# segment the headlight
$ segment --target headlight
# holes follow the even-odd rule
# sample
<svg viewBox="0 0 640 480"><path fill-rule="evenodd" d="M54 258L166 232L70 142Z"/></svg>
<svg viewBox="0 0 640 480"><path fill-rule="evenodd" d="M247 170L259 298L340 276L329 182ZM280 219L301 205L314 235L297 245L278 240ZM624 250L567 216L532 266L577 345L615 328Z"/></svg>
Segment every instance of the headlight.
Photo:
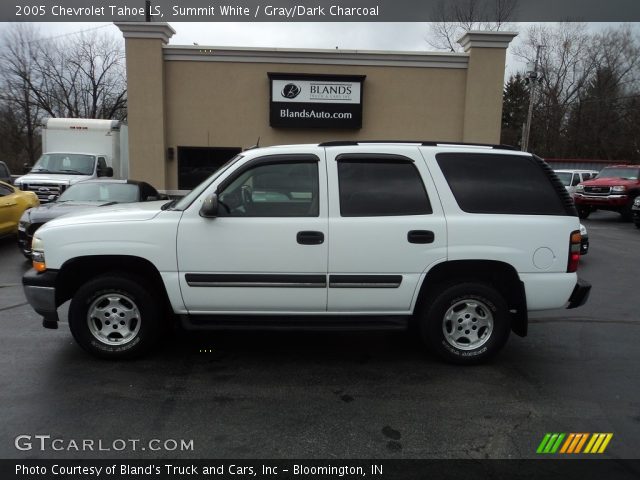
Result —
<svg viewBox="0 0 640 480"><path fill-rule="evenodd" d="M584 190L584 185L580 184L579 183L576 187L576 192L583 192Z"/></svg>
<svg viewBox="0 0 640 480"><path fill-rule="evenodd" d="M626 186L613 186L611 190L612 192L623 193L621 192L626 192L627 188Z"/></svg>
<svg viewBox="0 0 640 480"><path fill-rule="evenodd" d="M44 251L44 243L40 237L35 236L32 241L31 250L32 248L32 255L33 267L36 271L41 272L45 271L46 267Z"/></svg>
<svg viewBox="0 0 640 480"><path fill-rule="evenodd" d="M582 237L587 236L588 233L586 227L582 224L580 224L580 233Z"/></svg>

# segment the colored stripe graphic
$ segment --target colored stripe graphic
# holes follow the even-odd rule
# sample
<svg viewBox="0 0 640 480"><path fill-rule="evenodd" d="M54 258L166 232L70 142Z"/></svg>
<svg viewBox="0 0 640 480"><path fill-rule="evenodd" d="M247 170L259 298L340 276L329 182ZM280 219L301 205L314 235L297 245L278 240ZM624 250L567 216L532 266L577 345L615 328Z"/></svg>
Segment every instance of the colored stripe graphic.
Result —
<svg viewBox="0 0 640 480"><path fill-rule="evenodd" d="M563 433L546 433L538 447L535 453L542 454L575 454L584 453L589 454L604 453L613 436L613 433L571 433L567 434ZM583 450L586 442L586 446Z"/></svg>
<svg viewBox="0 0 640 480"><path fill-rule="evenodd" d="M608 445L613 435L612 433L594 433L587 446L584 453L592 453L590 454L599 453L603 453Z"/></svg>
<svg viewBox="0 0 640 480"><path fill-rule="evenodd" d="M547 433L538 447L537 453L552 454L556 453L561 444L562 440L564 439L565 435L564 433Z"/></svg>

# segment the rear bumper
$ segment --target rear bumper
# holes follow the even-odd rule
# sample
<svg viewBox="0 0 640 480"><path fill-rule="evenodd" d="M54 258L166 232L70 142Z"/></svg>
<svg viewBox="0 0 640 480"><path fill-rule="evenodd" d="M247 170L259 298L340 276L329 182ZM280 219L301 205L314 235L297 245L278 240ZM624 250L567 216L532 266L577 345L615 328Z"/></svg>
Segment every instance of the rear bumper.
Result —
<svg viewBox="0 0 640 480"><path fill-rule="evenodd" d="M39 273L32 269L23 275L23 286L26 298L29 303L36 312L44 317L44 322L58 322L56 299L55 288L55 284L58 272L51 270Z"/></svg>
<svg viewBox="0 0 640 480"><path fill-rule="evenodd" d="M589 296L591 289L591 284L583 280L579 279L569 299L569 302L566 308L571 309L579 307L585 304Z"/></svg>

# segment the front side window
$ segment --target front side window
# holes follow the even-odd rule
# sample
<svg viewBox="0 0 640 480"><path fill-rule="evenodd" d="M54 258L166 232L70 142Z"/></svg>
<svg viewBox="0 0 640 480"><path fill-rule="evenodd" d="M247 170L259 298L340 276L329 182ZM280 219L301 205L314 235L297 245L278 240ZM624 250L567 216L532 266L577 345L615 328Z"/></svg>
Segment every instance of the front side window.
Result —
<svg viewBox="0 0 640 480"><path fill-rule="evenodd" d="M425 188L419 173L412 161L403 157L384 155L350 155L338 157L338 168L340 203L340 214L344 217L393 216L432 214L432 209Z"/></svg>
<svg viewBox="0 0 640 480"><path fill-rule="evenodd" d="M0 197L3 196L9 195L15 192L13 190L11 187L3 185L0 185Z"/></svg>
<svg viewBox="0 0 640 480"><path fill-rule="evenodd" d="M220 206L219 211L219 216L224 217L314 217L319 215L319 193L318 166L317 161L305 161L299 162L293 161L259 164L243 171L221 190L218 196Z"/></svg>

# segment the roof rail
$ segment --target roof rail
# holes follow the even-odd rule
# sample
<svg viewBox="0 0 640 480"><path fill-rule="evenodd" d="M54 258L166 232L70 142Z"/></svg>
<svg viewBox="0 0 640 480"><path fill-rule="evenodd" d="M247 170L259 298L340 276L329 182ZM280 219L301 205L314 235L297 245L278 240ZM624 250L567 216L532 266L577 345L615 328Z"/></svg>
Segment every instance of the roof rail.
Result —
<svg viewBox="0 0 640 480"><path fill-rule="evenodd" d="M422 146L436 146L440 145L463 146L469 146L486 147L495 149L512 150L518 150L518 148L510 145L500 144L474 143L450 141L439 141L407 140L346 140L344 141L334 141L322 142L317 146L324 147L349 146L356 146L362 144L383 144L394 143L419 144Z"/></svg>

